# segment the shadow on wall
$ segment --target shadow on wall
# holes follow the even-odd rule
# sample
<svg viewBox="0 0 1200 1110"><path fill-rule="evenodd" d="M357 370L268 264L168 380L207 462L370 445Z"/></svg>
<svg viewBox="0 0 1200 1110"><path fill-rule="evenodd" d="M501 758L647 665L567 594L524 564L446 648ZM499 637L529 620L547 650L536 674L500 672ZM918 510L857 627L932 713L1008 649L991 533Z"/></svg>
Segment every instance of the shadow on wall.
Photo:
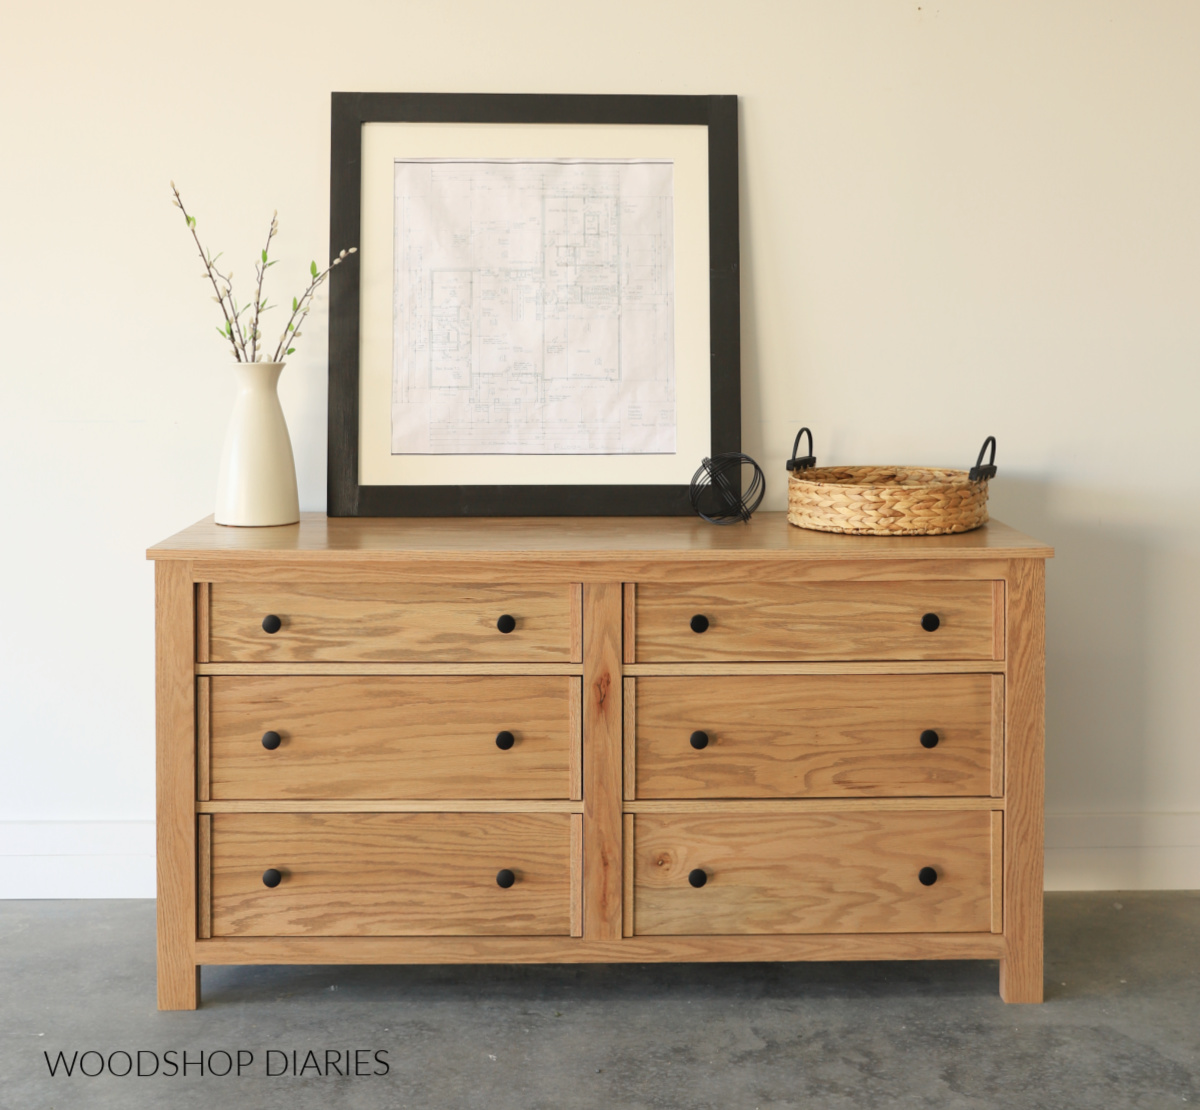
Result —
<svg viewBox="0 0 1200 1110"><path fill-rule="evenodd" d="M1148 681L1151 551L1148 535L1122 524L1088 523L1084 511L1068 511L1069 498L1049 482L1003 476L992 485L989 510L998 519L1053 545L1057 554L1047 564L1047 671L1046 744L1048 813L1140 812L1148 808L1146 763L1150 710ZM1053 826L1048 831L1048 847L1058 847L1051 841Z"/></svg>

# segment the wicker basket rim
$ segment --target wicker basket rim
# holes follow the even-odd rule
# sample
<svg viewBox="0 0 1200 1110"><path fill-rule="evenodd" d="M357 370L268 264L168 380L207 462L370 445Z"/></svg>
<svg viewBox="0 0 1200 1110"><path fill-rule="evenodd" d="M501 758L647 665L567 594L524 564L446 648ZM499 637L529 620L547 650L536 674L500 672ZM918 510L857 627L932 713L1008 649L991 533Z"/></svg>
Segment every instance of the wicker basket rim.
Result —
<svg viewBox="0 0 1200 1110"><path fill-rule="evenodd" d="M832 486L843 490L889 488L907 488L916 489L941 485L971 485L986 486L987 478L972 482L967 470L911 465L862 465L813 468L789 475L789 483L814 487ZM911 480L874 481L858 482L853 480L857 475L880 472L901 475L922 475Z"/></svg>

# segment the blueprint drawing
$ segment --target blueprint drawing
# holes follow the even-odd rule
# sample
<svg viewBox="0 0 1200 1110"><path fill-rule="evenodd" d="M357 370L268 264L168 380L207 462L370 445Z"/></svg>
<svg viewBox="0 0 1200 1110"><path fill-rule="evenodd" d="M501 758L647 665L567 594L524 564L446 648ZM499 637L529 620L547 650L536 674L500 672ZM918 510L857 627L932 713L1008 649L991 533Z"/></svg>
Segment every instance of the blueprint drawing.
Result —
<svg viewBox="0 0 1200 1110"><path fill-rule="evenodd" d="M666 160L536 160L398 159L395 163L392 454L672 454L676 447L674 324L673 162Z"/></svg>

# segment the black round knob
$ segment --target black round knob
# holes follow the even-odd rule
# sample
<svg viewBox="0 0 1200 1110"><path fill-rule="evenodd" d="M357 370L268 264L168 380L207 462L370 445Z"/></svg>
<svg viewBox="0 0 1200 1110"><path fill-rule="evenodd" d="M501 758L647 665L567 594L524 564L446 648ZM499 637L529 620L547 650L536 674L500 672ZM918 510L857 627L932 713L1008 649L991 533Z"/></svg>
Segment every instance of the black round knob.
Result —
<svg viewBox="0 0 1200 1110"><path fill-rule="evenodd" d="M937 746L940 738L938 733L934 730L928 729L921 732L920 737L920 742L923 747L927 749L931 749Z"/></svg>
<svg viewBox="0 0 1200 1110"><path fill-rule="evenodd" d="M921 625L924 630L928 632L934 632L940 627L940 619L936 613L925 613L921 619Z"/></svg>
<svg viewBox="0 0 1200 1110"><path fill-rule="evenodd" d="M938 873L933 867L923 867L918 874L918 879L921 884L925 886L931 886L935 884L938 878Z"/></svg>
<svg viewBox="0 0 1200 1110"><path fill-rule="evenodd" d="M693 632L698 634L703 633L709 628L710 621L704 614L695 614L690 620L690 627Z"/></svg>
<svg viewBox="0 0 1200 1110"><path fill-rule="evenodd" d="M275 750L281 745L281 736L277 731L269 730L264 733L261 741L264 748L268 750Z"/></svg>
<svg viewBox="0 0 1200 1110"><path fill-rule="evenodd" d="M690 744L694 749L699 750L706 748L709 742L709 736L705 731L697 730L692 733L690 737Z"/></svg>
<svg viewBox="0 0 1200 1110"><path fill-rule="evenodd" d="M496 746L502 750L509 750L514 746L515 740L514 734L510 731L506 730L502 730L497 735L495 739Z"/></svg>
<svg viewBox="0 0 1200 1110"><path fill-rule="evenodd" d="M269 614L262 620L262 627L263 631L269 634L275 634L282 628L282 621L277 615Z"/></svg>
<svg viewBox="0 0 1200 1110"><path fill-rule="evenodd" d="M278 869L270 868L263 873L262 880L264 885L269 888L275 888L281 883L283 875Z"/></svg>
<svg viewBox="0 0 1200 1110"><path fill-rule="evenodd" d="M689 872L688 879L690 885L695 888L701 888L708 882L708 875L703 869L697 868Z"/></svg>
<svg viewBox="0 0 1200 1110"><path fill-rule="evenodd" d="M516 624L515 618L508 614L504 614L499 617L496 623L497 629L503 634L508 634L515 630Z"/></svg>
<svg viewBox="0 0 1200 1110"><path fill-rule="evenodd" d="M506 868L499 871L496 876L496 881L498 886L505 889L512 887L516 881L516 877L513 871Z"/></svg>

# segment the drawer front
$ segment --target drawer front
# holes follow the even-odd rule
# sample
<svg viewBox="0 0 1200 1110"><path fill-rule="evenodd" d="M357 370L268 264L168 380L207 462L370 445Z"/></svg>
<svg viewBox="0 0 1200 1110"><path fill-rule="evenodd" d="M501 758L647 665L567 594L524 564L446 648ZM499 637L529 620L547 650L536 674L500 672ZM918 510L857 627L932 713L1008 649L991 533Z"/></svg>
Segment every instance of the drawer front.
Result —
<svg viewBox="0 0 1200 1110"><path fill-rule="evenodd" d="M579 677L266 677L211 677L211 798L216 799L569 799L579 764Z"/></svg>
<svg viewBox="0 0 1200 1110"><path fill-rule="evenodd" d="M967 675L639 677L636 681L636 798L645 799L989 795L996 788L1002 749L1003 677L971 674Z"/></svg>
<svg viewBox="0 0 1200 1110"><path fill-rule="evenodd" d="M636 661L643 662L866 660L988 660L1001 657L993 581L878 582L837 582L802 584L745 583L714 586L676 586L668 584L638 584L636 592ZM929 632L922 623L927 614L937 615L937 627Z"/></svg>
<svg viewBox="0 0 1200 1110"><path fill-rule="evenodd" d="M987 932L993 929L992 881L999 882L999 821L987 812L870 813L859 810L799 815L636 814L634 826L634 932L643 935L936 932ZM927 866L937 871L934 885L923 885L918 876ZM692 871L704 871L707 882L696 888L688 881Z"/></svg>
<svg viewBox="0 0 1200 1110"><path fill-rule="evenodd" d="M569 935L571 890L569 814L369 814L213 814L211 852L212 934L218 936ZM497 885L497 873L504 868L513 871L516 881L506 889ZM270 868L280 871L283 879L272 889L264 885L263 874Z"/></svg>
<svg viewBox="0 0 1200 1110"><path fill-rule="evenodd" d="M215 661L576 662L580 660L578 589L566 585L547 587L471 585L454 586L392 585L317 586L213 583L210 593L210 660ZM265 631L262 623L269 614L278 618L281 626L273 634ZM502 616L512 617L516 625L506 634L497 626Z"/></svg>

